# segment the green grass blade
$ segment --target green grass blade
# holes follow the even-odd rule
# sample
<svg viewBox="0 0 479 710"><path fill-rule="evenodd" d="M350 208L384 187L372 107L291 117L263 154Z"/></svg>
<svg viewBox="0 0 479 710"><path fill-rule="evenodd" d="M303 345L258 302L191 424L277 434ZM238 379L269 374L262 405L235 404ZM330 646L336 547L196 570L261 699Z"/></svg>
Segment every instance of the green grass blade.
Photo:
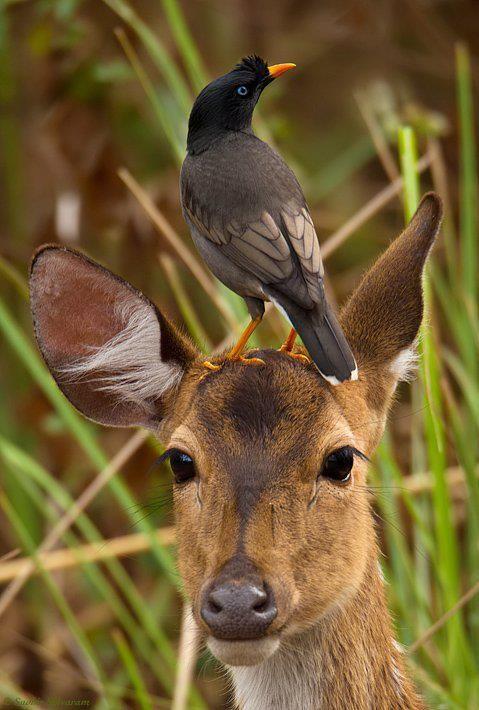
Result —
<svg viewBox="0 0 479 710"><path fill-rule="evenodd" d="M98 470L104 469L108 462L107 458L98 445L91 426L77 415L73 408L64 397L29 342L12 317L0 298L0 329L21 360L49 399L65 423L84 450L87 455ZM167 577L175 586L179 585L174 559L170 552L160 545L159 541L152 535L152 526L146 518L136 522L134 512L138 507L137 503L121 479L117 475L109 481L108 485L124 510L128 513L131 520L140 530L151 535L152 543L152 551ZM141 614L148 614L148 611L140 601L138 608Z"/></svg>
<svg viewBox="0 0 479 710"><path fill-rule="evenodd" d="M440 375L440 366L433 334L426 324L421 329L420 354L420 370L425 392L424 427L429 466L434 478L434 484L432 494L438 566L437 572L442 594L442 609L445 610L454 604L460 596L459 561L459 548L453 520L452 505L446 480L446 444ZM404 203L406 220L410 219L418 204L420 192L417 168L417 151L414 133L410 127L406 126L399 129L399 147L401 171L404 181ZM450 679L451 685L456 692L462 692L467 682L467 675L471 668L471 657L462 622L462 615L457 615L448 622L445 631L447 636L449 667L455 669ZM432 292L427 269L424 281L424 306L426 323L432 308Z"/></svg>
<svg viewBox="0 0 479 710"><path fill-rule="evenodd" d="M30 695L26 693L8 678L8 679L4 677L2 672L0 670L0 692L4 705L6 700L9 700L18 707L19 703L20 699L23 706L33 706L34 698Z"/></svg>
<svg viewBox="0 0 479 710"><path fill-rule="evenodd" d="M169 285L175 298L178 307L188 328L189 333L200 347L205 348L208 353L212 349L212 344L198 316L184 287L174 261L165 253L160 254L160 262L167 277Z"/></svg>
<svg viewBox="0 0 479 710"><path fill-rule="evenodd" d="M0 298L0 330L30 374L49 400L85 453L97 470L102 470L108 463L108 459L97 442L93 426L78 415L70 404L60 391L38 355ZM118 475L109 480L108 486L113 492L120 504L128 514L132 522L149 535L152 531L152 527L148 520L135 521L133 512L139 505ZM174 584L178 586L178 581L175 564L171 554L160 546L157 540L152 537L152 547L159 562L168 577Z"/></svg>
<svg viewBox="0 0 479 710"><path fill-rule="evenodd" d="M478 265L478 204L477 155L473 81L469 50L465 44L460 43L456 44L456 79L458 112L460 139L460 243L461 281L454 284L454 292L462 295L460 306L462 319L466 321L462 330L464 337L458 343L461 356L467 371L467 379L469 386L477 383L479 378L478 311L479 286L477 273ZM469 570L471 584L479 579L479 548L477 544L477 529L479 525L479 511L470 504L469 508L471 519L468 528L468 556L470 561ZM468 411L464 421L464 433L469 445L468 456L476 462L479 450L479 418L474 415L474 408L468 396ZM479 664L479 600L475 599L471 605L470 617L473 642L475 646L476 659ZM469 484L475 485L469 474L467 478L470 495L470 502L474 500L476 492ZM467 384L464 392L470 391ZM470 470L470 464L466 470Z"/></svg>
<svg viewBox="0 0 479 710"><path fill-rule="evenodd" d="M170 30L183 59L184 64L193 87L199 92L205 85L208 81L207 73L202 60L192 36L185 21L183 13L177 0L162 0L163 8L169 24Z"/></svg>
<svg viewBox="0 0 479 710"><path fill-rule="evenodd" d="M145 93L151 104L158 123L163 130L177 165L181 165L184 155L185 136L186 126L183 113L177 109L169 94L163 90L162 94L155 88L132 45L122 29L116 31L116 35Z"/></svg>
<svg viewBox="0 0 479 710"><path fill-rule="evenodd" d="M28 287L25 280L15 267L10 264L4 257L0 255L0 276L10 282L22 299L28 301L29 296Z"/></svg>
<svg viewBox="0 0 479 710"><path fill-rule="evenodd" d="M357 139L349 146L337 154L327 165L322 167L320 171L309 179L309 185L308 196L311 201L322 200L334 190L339 188L354 173L359 170L369 161L374 157L374 146L369 136L365 135Z"/></svg>
<svg viewBox="0 0 479 710"><path fill-rule="evenodd" d="M0 494L0 505L18 536L20 542L27 552L36 562L49 591L64 619L95 678L103 689L106 679L101 662L97 656L94 648L78 623L70 606L50 573L43 568L40 560L36 557L35 546L29 535L28 531L15 510L4 494Z"/></svg>
<svg viewBox="0 0 479 710"><path fill-rule="evenodd" d="M478 208L477 193L477 167L472 80L469 53L466 46L459 43L456 48L456 63L458 103L460 134L461 184L460 206L461 210L461 251L463 291L469 303L469 307L476 311L479 291L477 274L478 254L477 212ZM477 357L471 351L468 362L470 371L477 375Z"/></svg>
<svg viewBox="0 0 479 710"><path fill-rule="evenodd" d="M414 574L405 537L399 526L400 516L396 498L393 489L393 477L391 469L391 457L386 439L378 448L378 461L382 477L374 476L374 467L370 471L371 479L380 489L376 497L376 503L381 513L381 517L384 522L384 532L387 543L388 559L388 578L391 583L390 587L403 622L400 631L400 639L402 643L409 644L415 639L414 624L414 611L417 603L414 598Z"/></svg>
<svg viewBox="0 0 479 710"><path fill-rule="evenodd" d="M172 95L177 101L185 115L189 112L191 105L191 95L187 85L181 73L163 45L126 0L104 0L102 1L129 26L140 39L153 60L158 69L164 77Z"/></svg>
<svg viewBox="0 0 479 710"><path fill-rule="evenodd" d="M151 667L154 673L167 690L173 690L171 671L175 665L175 656L170 644L149 607L141 596L119 561L113 557L103 561L118 586L141 621L140 626L121 600L115 589L101 572L100 566L81 562L93 585L112 609L125 630L135 642L138 652ZM36 492L40 487L55 504L65 511L74 504L74 500L62 486L49 473L27 454L6 439L0 436L0 455L8 466L15 470L18 477L18 484L27 489L32 499L50 522L54 522L58 515L58 508L52 510L45 502L44 498ZM76 525L87 541L101 544L105 542L98 530L86 514L82 513L77 519ZM62 537L73 550L78 543L77 537L68 531ZM152 654L145 633L154 644L162 659L162 663ZM37 487L27 486L30 481Z"/></svg>
<svg viewBox="0 0 479 710"><path fill-rule="evenodd" d="M81 419L61 393L53 379L48 372L30 343L10 314L4 302L0 298L0 330L21 361L34 379L47 396L65 423L82 447L94 465L99 468L106 466L107 460L98 447L92 427Z"/></svg>
<svg viewBox="0 0 479 710"><path fill-rule="evenodd" d="M415 134L412 128L408 126L404 126L399 129L398 140L401 171L404 183L403 190L404 213L406 222L410 220L416 210L420 197L420 191L419 174L417 170L417 150Z"/></svg>
<svg viewBox="0 0 479 710"><path fill-rule="evenodd" d="M143 710L153 710L153 706L150 699L144 682L134 656L126 640L120 631L116 630L112 635L118 650L120 657L136 692L135 698L139 706Z"/></svg>

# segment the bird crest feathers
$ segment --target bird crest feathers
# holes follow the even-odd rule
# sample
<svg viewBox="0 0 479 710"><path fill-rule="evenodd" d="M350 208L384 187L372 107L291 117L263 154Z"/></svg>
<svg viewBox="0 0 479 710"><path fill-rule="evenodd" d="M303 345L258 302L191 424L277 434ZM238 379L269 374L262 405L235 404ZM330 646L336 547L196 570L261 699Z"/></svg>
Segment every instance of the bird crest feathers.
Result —
<svg viewBox="0 0 479 710"><path fill-rule="evenodd" d="M263 59L255 54L253 54L242 58L240 62L236 65L235 70L240 71L246 71L250 72L254 74L259 78L263 78L268 76L269 72L268 67L268 63Z"/></svg>

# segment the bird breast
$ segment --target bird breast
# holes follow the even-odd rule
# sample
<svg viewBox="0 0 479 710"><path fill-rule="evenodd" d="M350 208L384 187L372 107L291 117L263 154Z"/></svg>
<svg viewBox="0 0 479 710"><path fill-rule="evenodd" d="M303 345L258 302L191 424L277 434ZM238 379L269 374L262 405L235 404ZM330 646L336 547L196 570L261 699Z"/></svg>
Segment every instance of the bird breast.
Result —
<svg viewBox="0 0 479 710"><path fill-rule="evenodd" d="M185 206L194 205L204 211L214 214L221 221L236 221L243 224L261 219L263 212L276 216L280 211L282 206L292 198L304 203L304 198L294 175L278 154L263 142L251 135L239 133L218 142L208 150L196 156L187 156L182 169L182 196Z"/></svg>

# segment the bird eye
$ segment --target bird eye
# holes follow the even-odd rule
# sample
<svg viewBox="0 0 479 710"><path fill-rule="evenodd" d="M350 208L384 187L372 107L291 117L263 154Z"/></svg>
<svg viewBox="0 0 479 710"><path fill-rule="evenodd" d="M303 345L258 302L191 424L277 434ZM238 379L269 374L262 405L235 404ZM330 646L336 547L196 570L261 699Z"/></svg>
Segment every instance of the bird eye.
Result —
<svg viewBox="0 0 479 710"><path fill-rule="evenodd" d="M248 93L248 89L246 86L242 85L237 88L237 94L243 97L247 95Z"/></svg>
<svg viewBox="0 0 479 710"><path fill-rule="evenodd" d="M352 467L354 462L354 449L349 446L345 446L338 449L331 453L325 460L322 467L320 475L333 481L344 484L350 480Z"/></svg>
<svg viewBox="0 0 479 710"><path fill-rule="evenodd" d="M169 461L174 477L176 483L181 484L186 482L194 478L196 474L195 464L192 458L186 453L177 449L173 449L169 455Z"/></svg>

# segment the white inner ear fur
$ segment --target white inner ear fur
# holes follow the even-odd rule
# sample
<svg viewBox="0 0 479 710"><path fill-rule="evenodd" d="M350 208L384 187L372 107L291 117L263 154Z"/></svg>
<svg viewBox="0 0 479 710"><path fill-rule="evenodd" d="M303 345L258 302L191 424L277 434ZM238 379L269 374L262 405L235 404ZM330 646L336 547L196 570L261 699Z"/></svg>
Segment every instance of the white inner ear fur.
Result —
<svg viewBox="0 0 479 710"><path fill-rule="evenodd" d="M183 373L181 367L173 362L161 362L160 350L161 340L160 324L154 310L145 302L128 300L115 305L115 313L123 328L101 347L91 347L92 353L60 368L60 372L68 376L70 382L75 382L88 380L95 384L96 389L111 393L117 402L122 401L132 402L141 407L148 416L154 413L153 403L164 393L179 382Z"/></svg>
<svg viewBox="0 0 479 710"><path fill-rule="evenodd" d="M390 365L390 371L398 382L401 381L411 381L414 377L414 373L416 369L418 360L418 356L416 344L413 345L400 351L398 355L393 359Z"/></svg>

